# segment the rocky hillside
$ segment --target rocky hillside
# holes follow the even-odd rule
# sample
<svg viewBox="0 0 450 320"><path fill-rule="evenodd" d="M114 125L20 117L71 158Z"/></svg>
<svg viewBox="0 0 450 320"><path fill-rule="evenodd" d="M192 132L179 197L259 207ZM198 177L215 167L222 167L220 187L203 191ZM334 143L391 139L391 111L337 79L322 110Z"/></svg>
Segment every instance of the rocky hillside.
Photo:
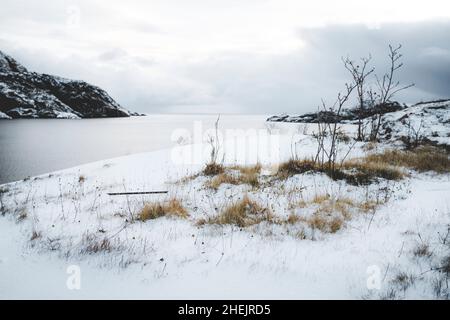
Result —
<svg viewBox="0 0 450 320"><path fill-rule="evenodd" d="M70 80L50 75L31 72L11 57L0 51L0 119L17 118L67 118L71 119L86 118L117 117L128 117L134 114L124 109L108 95L106 91L82 81Z"/></svg>
<svg viewBox="0 0 450 320"><path fill-rule="evenodd" d="M385 106L379 111L382 115L382 125L380 131L380 139L386 141L399 142L407 145L413 143L424 142L443 146L450 147L450 100L439 100L435 101L422 102L409 106L403 106L397 103L391 103ZM319 118L324 122L333 122L336 118L335 114L324 112L318 112L295 116L283 115L270 117L266 121L277 122L310 123L317 123ZM356 124L358 117L352 110L345 110L339 118L337 122L351 124ZM364 127L369 130L373 114L369 112L363 116Z"/></svg>
<svg viewBox="0 0 450 320"><path fill-rule="evenodd" d="M279 116L272 116L266 120L268 121L277 122L311 123L317 123L319 119L323 122L334 122L337 117L338 122L348 122L355 121L359 119L359 115L358 110L354 109L347 109L343 110L339 116L329 111L321 111L314 113L309 113L302 115L294 115L292 116L284 114ZM379 105L375 108L369 108L363 111L361 118L367 118L379 113L384 114L399 111L404 109L408 106L404 105L401 105L397 102L391 102L381 105Z"/></svg>
<svg viewBox="0 0 450 320"><path fill-rule="evenodd" d="M388 113L383 115L381 132L380 132L382 140L400 141L406 144L414 143L414 140L419 140L416 142L429 142L438 145L450 146L450 100L440 100L438 101L424 102L418 103L400 111Z"/></svg>

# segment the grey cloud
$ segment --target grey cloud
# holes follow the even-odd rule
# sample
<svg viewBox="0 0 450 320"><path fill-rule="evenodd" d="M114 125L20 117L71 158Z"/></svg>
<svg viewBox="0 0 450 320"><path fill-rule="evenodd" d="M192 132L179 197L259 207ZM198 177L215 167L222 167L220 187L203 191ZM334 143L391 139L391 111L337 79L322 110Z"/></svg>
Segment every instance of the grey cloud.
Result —
<svg viewBox="0 0 450 320"><path fill-rule="evenodd" d="M348 55L356 59L371 53L377 73L381 74L387 67L387 44L403 43L404 67L398 78L404 83L414 82L416 86L397 96L400 101L410 103L424 100L450 97L450 43L447 38L450 33L450 21L429 21L427 22L387 24L372 29L364 25L337 25L320 28L298 30L298 36L304 46L297 51L284 54L254 54L238 52L225 52L213 54L206 59L194 62L180 61L167 65L150 56L130 55L125 48L89 47L97 56L75 54L63 56L49 49L31 48L0 39L0 44L5 51L15 57L31 70L56 74L66 77L85 80L104 88L125 107L142 112L226 112L263 113L300 113L315 110L323 98L330 103L349 78L342 64L341 57Z"/></svg>
<svg viewBox="0 0 450 320"><path fill-rule="evenodd" d="M447 38L450 33L450 21L429 21L417 23L403 23L382 25L378 28L370 28L364 25L336 25L320 28L299 30L299 36L305 46L300 50L283 55L261 56L237 54L213 57L196 65L186 66L184 70L188 76L198 81L212 84L214 96L220 101L241 106L243 112L281 112L300 113L316 109L322 98L331 103L346 81L350 81L347 71L343 68L341 57L348 56L355 59L371 54L376 73L381 75L388 69L388 44L402 44L404 66L398 74L398 80L405 84L416 83L414 87L400 93L397 97L400 102L412 103L422 100L450 97L450 43Z"/></svg>
<svg viewBox="0 0 450 320"><path fill-rule="evenodd" d="M115 48L104 52L100 54L98 58L103 61L109 61L119 59L124 57L128 55L128 53L124 50L120 48Z"/></svg>

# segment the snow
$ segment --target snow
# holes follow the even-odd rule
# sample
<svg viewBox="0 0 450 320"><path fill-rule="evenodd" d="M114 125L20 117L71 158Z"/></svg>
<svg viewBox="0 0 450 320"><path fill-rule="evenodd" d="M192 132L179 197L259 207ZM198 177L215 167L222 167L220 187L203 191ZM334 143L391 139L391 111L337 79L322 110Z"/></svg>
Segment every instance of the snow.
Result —
<svg viewBox="0 0 450 320"><path fill-rule="evenodd" d="M391 139L398 139L401 137L408 137L418 131L418 134L440 144L450 145L450 100L444 100L446 101L423 103L417 104L409 107L403 110L386 114L383 117L383 121L392 131L390 133L392 137Z"/></svg>
<svg viewBox="0 0 450 320"><path fill-rule="evenodd" d="M261 177L264 187L257 191L246 185L222 185L216 192L206 188L207 177L200 176L183 183L178 180L201 170L210 152L208 146L199 142L169 149L100 161L3 185L0 194L5 214L0 219L0 298L67 298L71 299L92 298L214 299L219 298L248 299L344 299L379 298L389 290L391 281L400 269L418 273L425 271L445 253L446 248L439 245L439 234L445 234L450 221L450 174L410 173L410 177L399 182L381 181L366 187L351 186L341 181L334 181L321 174L304 174L294 176L285 181L272 180L270 174L278 163L289 158L294 147L304 158L315 154L315 143L311 135L315 125L271 124L256 143L244 137L236 143L226 139L222 151L226 164L263 164L267 177ZM212 217L232 201L241 198L244 193L268 206L280 219L292 212L286 206L297 197L308 200L319 194L362 200L385 196L390 199L378 207L375 213L352 210L352 219L346 222L344 228L333 234L306 229L299 225L288 226L265 223L242 229L236 226L195 225L200 218ZM129 222L130 215L135 215L146 202L167 199L173 195L182 200L191 215L187 220L164 217L144 222ZM431 282L435 273L426 273L414 287L399 293L399 298L433 298ZM432 260L416 261L411 252L421 239L431 242L435 251ZM110 240L112 250L94 253L86 251L86 237ZM79 266L81 271L81 290L69 290L66 284L68 277L67 268L72 265ZM140 191L145 190L169 190L169 195L121 196L111 197L106 192ZM381 288L372 290L366 286L373 266L381 272ZM357 144L350 157L358 157L365 153L362 144ZM246 155L248 148L239 148L244 144L256 148L254 154ZM306 240L295 236L300 231L305 231ZM354 132L354 126L345 125L347 132ZM31 240L34 231L41 235Z"/></svg>
<svg viewBox="0 0 450 320"><path fill-rule="evenodd" d="M56 118L61 119L81 119L78 115L74 114L75 113L65 112L55 111L54 113L56 114Z"/></svg>
<svg viewBox="0 0 450 320"><path fill-rule="evenodd" d="M11 119L11 117L10 117L4 113L0 112L0 119Z"/></svg>
<svg viewBox="0 0 450 320"><path fill-rule="evenodd" d="M433 142L443 145L450 145L450 100L439 100L441 101L423 102L409 106L399 111L386 113L382 117L383 126L380 133L385 140L389 140L393 142L398 142L405 139L412 138L416 133L421 137L425 137ZM283 115L269 117L268 121L295 123L300 123L313 118L306 115L300 116L283 114ZM370 131L371 119L366 117L364 124L366 131ZM356 120L343 120L342 124L356 124Z"/></svg>

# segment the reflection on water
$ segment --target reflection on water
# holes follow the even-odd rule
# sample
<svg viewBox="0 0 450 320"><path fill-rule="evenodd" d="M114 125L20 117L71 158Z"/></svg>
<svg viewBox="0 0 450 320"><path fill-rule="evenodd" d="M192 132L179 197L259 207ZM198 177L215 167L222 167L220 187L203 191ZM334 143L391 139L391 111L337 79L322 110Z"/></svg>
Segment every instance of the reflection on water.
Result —
<svg viewBox="0 0 450 320"><path fill-rule="evenodd" d="M201 120L203 129L212 128L216 119L215 115L151 115L146 117L70 120L51 119L21 120L0 120L0 184L22 179L28 176L32 176L66 168L94 161L136 153L173 147L174 143L170 138L174 130L182 128L192 131L195 121ZM267 116L257 115L221 115L220 129L233 129L262 128Z"/></svg>

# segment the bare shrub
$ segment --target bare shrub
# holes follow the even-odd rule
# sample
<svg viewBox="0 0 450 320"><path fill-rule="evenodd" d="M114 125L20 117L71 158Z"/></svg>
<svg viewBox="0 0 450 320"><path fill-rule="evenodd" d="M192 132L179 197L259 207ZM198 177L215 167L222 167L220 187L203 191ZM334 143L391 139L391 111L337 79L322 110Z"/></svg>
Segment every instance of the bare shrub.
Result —
<svg viewBox="0 0 450 320"><path fill-rule="evenodd" d="M218 158L220 151L221 147L219 139L219 128L220 114L215 123L215 134L208 136L207 142L210 146L211 149L209 163L208 162L202 172L205 175L210 176L222 173L224 170L223 165L218 162Z"/></svg>
<svg viewBox="0 0 450 320"><path fill-rule="evenodd" d="M340 123L342 109L349 99L353 91L357 87L357 83L350 84L346 83L344 93L339 92L336 101L331 106L327 106L323 100L322 103L322 108L324 112L318 114L318 131L314 136L317 141L317 151L314 160L315 164L320 167L321 170L328 172L330 176L334 178L335 172L339 169L337 165L340 139L339 138L340 134L342 131ZM343 161L355 144L352 144L342 160Z"/></svg>
<svg viewBox="0 0 450 320"><path fill-rule="evenodd" d="M212 176L220 174L224 172L225 170L224 166L222 164L212 163L208 163L202 171L203 174L207 176Z"/></svg>
<svg viewBox="0 0 450 320"><path fill-rule="evenodd" d="M365 97L366 91L365 87L366 85L366 79L374 70L374 68L369 68L368 65L371 59L370 54L368 58L365 57L361 58L359 63L354 61L349 58L343 59L344 65L345 67L350 73L356 86L356 88L358 103L357 110L356 108L358 119L358 125L357 140L361 141L364 140L363 120L364 114L366 101Z"/></svg>

